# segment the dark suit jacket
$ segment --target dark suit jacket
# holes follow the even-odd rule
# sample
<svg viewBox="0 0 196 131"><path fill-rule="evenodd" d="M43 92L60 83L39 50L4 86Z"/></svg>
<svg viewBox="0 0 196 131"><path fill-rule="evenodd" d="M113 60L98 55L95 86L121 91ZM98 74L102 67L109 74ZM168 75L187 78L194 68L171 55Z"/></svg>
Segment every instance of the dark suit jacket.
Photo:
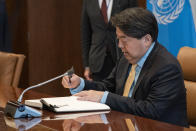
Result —
<svg viewBox="0 0 196 131"><path fill-rule="evenodd" d="M91 72L99 72L101 69L103 65L105 56L106 56L106 45L108 44L109 49L110 49L113 60L116 61L117 56L116 55L117 48L115 43L116 35L115 28L112 26L110 20L108 24L105 23L99 6L98 0L83 0L82 20L81 21L81 34L83 58L83 63L85 67L89 66L91 70ZM136 6L137 4L136 0L113 0L113 6L112 8L111 17L115 14L127 8Z"/></svg>
<svg viewBox="0 0 196 131"><path fill-rule="evenodd" d="M123 97L124 86L126 79L129 63L124 56L122 56L114 69L108 78L101 82L93 82L85 81L85 89L87 90L91 89L105 91L109 91L108 98L107 96L106 104L110 106L112 109L127 113L128 113L153 119L171 123L182 126L187 126L187 120L186 97L186 90L184 84L181 67L178 62L164 47L157 43L156 43L152 51L149 55L143 66L136 84L134 88L133 94L131 98L129 97Z"/></svg>
<svg viewBox="0 0 196 131"><path fill-rule="evenodd" d="M11 51L11 39L10 32L8 30L8 21L6 9L6 5L5 0L0 0L0 51L4 51L9 52Z"/></svg>

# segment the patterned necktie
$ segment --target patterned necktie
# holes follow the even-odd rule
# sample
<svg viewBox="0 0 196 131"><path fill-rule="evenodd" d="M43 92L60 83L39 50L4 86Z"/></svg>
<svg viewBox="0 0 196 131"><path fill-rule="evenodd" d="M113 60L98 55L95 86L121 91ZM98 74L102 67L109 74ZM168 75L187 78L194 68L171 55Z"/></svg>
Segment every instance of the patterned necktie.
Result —
<svg viewBox="0 0 196 131"><path fill-rule="evenodd" d="M137 65L137 64L133 65L132 64L131 71L129 73L129 75L127 79L125 84L123 96L128 96L129 94L130 89L133 83L135 76L135 69Z"/></svg>
<svg viewBox="0 0 196 131"><path fill-rule="evenodd" d="M105 23L108 23L107 13L107 9L106 0L103 0L101 8L101 10Z"/></svg>

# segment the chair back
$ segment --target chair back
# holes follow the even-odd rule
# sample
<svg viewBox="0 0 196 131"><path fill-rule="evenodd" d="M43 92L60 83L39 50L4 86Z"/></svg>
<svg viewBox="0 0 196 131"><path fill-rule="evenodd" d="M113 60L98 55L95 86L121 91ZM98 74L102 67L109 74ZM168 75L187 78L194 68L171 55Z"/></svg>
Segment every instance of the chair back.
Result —
<svg viewBox="0 0 196 131"><path fill-rule="evenodd" d="M192 125L196 126L196 48L186 47L182 47L179 52L177 58L178 59L183 71L185 86L185 87L187 90L187 107L188 121L190 125Z"/></svg>
<svg viewBox="0 0 196 131"><path fill-rule="evenodd" d="M6 85L10 86L17 87L19 82L22 69L24 60L25 58L25 56L21 54L8 53L4 52L0 52L0 84L2 85Z"/></svg>

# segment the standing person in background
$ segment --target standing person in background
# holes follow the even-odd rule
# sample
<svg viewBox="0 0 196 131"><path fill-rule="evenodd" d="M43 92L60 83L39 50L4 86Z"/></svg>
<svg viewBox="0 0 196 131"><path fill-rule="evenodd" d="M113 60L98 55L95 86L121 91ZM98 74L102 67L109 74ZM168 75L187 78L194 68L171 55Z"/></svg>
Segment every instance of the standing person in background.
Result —
<svg viewBox="0 0 196 131"><path fill-rule="evenodd" d="M11 43L10 32L8 32L8 21L6 9L6 1L4 0L0 0L0 51L10 52L11 50Z"/></svg>
<svg viewBox="0 0 196 131"><path fill-rule="evenodd" d="M127 8L133 7L137 6L137 0L83 0L82 20L81 21L81 33L82 47L84 70L84 77L88 80L93 80L97 81L102 80L108 76L112 70L115 65L116 61L118 57L118 48L116 45L116 40L115 27L113 27L110 21L111 16L116 15L114 14L118 13Z"/></svg>

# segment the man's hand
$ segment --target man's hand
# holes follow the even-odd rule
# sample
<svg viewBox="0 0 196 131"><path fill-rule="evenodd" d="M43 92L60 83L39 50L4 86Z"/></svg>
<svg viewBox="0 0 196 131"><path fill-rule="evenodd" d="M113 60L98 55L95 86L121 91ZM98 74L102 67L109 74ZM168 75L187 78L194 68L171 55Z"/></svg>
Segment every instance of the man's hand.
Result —
<svg viewBox="0 0 196 131"><path fill-rule="evenodd" d="M90 68L89 67L85 67L84 76L87 80L92 81L92 78L90 77L91 71L90 73Z"/></svg>
<svg viewBox="0 0 196 131"><path fill-rule="evenodd" d="M100 91L88 90L90 91L82 91L76 94L73 95L75 96L79 96L78 100L89 101L96 102L100 103L101 99L103 96L104 92Z"/></svg>
<svg viewBox="0 0 196 131"><path fill-rule="evenodd" d="M67 77L69 76L64 76L62 80L62 84L64 87L65 88L76 88L80 83L80 77L74 74L73 74L71 78Z"/></svg>

